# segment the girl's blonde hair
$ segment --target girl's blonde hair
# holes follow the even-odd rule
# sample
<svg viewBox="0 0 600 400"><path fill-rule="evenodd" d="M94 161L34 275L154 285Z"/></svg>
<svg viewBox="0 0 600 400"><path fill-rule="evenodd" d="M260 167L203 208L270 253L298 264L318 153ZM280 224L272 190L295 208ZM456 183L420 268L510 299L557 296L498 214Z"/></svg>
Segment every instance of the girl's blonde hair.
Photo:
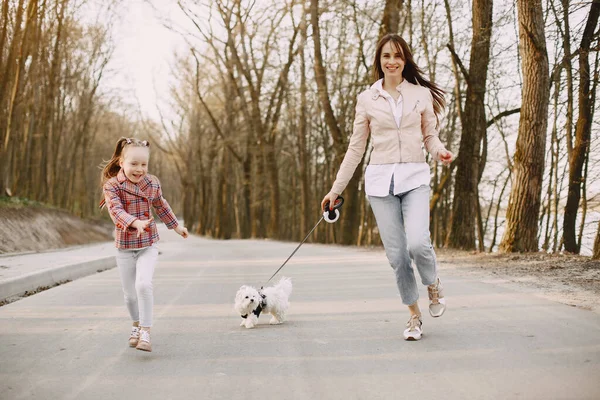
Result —
<svg viewBox="0 0 600 400"><path fill-rule="evenodd" d="M102 185L111 178L117 175L120 169L119 161L123 155L124 151L127 147L149 147L150 143L146 140L140 140L136 138L131 138L121 137L117 142L115 150L111 159L102 165L102 174L101 179Z"/></svg>

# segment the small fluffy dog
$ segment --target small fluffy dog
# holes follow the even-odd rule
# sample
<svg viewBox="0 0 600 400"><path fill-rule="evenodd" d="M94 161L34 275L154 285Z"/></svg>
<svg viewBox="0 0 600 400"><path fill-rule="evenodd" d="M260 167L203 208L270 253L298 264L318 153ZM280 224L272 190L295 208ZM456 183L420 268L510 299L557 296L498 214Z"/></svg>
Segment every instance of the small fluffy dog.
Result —
<svg viewBox="0 0 600 400"><path fill-rule="evenodd" d="M258 322L258 318L261 312L272 314L270 324L281 324L285 319L285 314L289 306L289 297L292 291L292 284L291 279L282 277L280 281L274 286L261 289L260 291L253 287L245 285L241 286L236 295L234 308L243 318L240 325L249 329L254 327Z"/></svg>

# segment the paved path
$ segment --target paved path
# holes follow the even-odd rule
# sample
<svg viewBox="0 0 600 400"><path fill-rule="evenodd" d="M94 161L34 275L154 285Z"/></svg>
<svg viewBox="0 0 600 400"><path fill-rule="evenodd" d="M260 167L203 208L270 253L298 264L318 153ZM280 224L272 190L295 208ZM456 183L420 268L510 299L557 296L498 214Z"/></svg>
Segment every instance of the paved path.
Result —
<svg viewBox="0 0 600 400"><path fill-rule="evenodd" d="M600 315L546 300L506 286L460 277L454 268L441 268L450 310L441 319L424 318L425 337L419 342L405 342L400 338L408 312L401 305L392 274L382 252L321 245L304 245L282 272L295 281L288 323L270 327L265 316L256 330L239 328L239 318L232 309L233 296L241 284L261 285L297 245L270 241L216 241L194 238L183 241L166 234L155 278L155 325L153 329L154 352L146 353L127 348L129 325L117 273L114 269L65 284L0 308L0 400L25 399L311 399L439 399L600 399ZM426 309L426 291L422 288L421 305Z"/></svg>

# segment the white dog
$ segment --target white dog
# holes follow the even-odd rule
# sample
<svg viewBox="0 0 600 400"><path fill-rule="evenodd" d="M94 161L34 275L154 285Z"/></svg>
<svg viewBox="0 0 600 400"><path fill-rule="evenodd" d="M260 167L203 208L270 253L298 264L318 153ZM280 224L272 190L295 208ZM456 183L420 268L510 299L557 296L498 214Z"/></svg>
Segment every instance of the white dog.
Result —
<svg viewBox="0 0 600 400"><path fill-rule="evenodd" d="M240 287L236 295L234 308L243 318L240 326L244 326L249 329L254 327L258 322L258 318L261 312L272 314L270 324L281 324L285 319L285 314L289 306L289 297L292 291L292 284L291 279L283 277L275 286L265 288L260 291L253 287L244 285Z"/></svg>

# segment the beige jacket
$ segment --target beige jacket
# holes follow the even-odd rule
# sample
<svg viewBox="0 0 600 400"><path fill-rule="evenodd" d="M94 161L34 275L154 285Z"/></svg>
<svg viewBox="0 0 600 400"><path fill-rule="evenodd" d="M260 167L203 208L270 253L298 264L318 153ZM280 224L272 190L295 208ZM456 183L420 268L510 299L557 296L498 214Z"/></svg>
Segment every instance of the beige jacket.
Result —
<svg viewBox="0 0 600 400"><path fill-rule="evenodd" d="M365 152L369 136L372 135L373 150L371 154L369 164L407 163L426 162L422 144L435 159L439 161L439 152L446 149L439 139L436 116L433 107L433 99L429 89L404 80L397 88L403 99L403 114L398 128L388 102L373 86L358 95L353 131L348 148L333 185L331 191L337 194L342 193L353 175Z"/></svg>

